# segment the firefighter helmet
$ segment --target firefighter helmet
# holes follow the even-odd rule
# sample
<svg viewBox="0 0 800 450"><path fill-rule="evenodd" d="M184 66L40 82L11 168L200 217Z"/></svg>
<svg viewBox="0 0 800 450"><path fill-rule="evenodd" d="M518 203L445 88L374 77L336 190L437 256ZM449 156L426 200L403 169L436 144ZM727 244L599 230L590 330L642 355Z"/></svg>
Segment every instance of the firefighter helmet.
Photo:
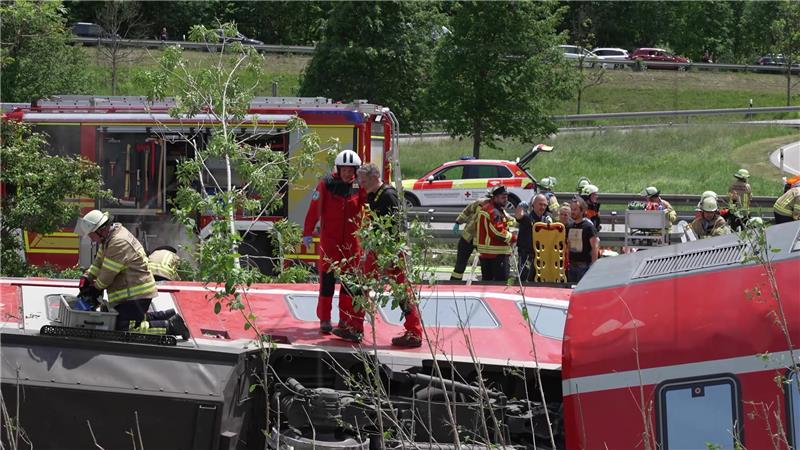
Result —
<svg viewBox="0 0 800 450"><path fill-rule="evenodd" d="M581 195L586 196L599 192L599 188L596 186L592 184L587 184L581 188Z"/></svg>
<svg viewBox="0 0 800 450"><path fill-rule="evenodd" d="M700 200L697 205L695 209L695 211L702 211L702 207L703 201L707 198L712 198L716 201L718 197L718 195L713 191L705 191L700 195Z"/></svg>
<svg viewBox="0 0 800 450"><path fill-rule="evenodd" d="M336 156L335 163L336 167L342 166L359 167L362 163L360 158L357 153L352 150L343 150Z"/></svg>
<svg viewBox="0 0 800 450"><path fill-rule="evenodd" d="M717 200L712 197L707 197L702 200L700 207L703 212L716 212L719 210Z"/></svg>
<svg viewBox="0 0 800 450"><path fill-rule="evenodd" d="M491 188L490 193L490 197L494 197L499 195L508 194L508 190L505 186L501 184Z"/></svg>
<svg viewBox="0 0 800 450"><path fill-rule="evenodd" d="M538 183L540 187L545 189L550 190L554 187L557 181L555 177L546 177L541 179Z"/></svg>
<svg viewBox="0 0 800 450"><path fill-rule="evenodd" d="M646 188L641 192L641 195L647 197L651 197L656 196L660 194L659 190L654 186L650 186Z"/></svg>
<svg viewBox="0 0 800 450"><path fill-rule="evenodd" d="M98 210L92 210L86 214L83 218L78 221L77 227L79 232L84 235L95 232L109 221L109 213Z"/></svg>
<svg viewBox="0 0 800 450"><path fill-rule="evenodd" d="M749 171L747 170L742 168L737 171L734 175L735 178L745 181L750 177Z"/></svg>
<svg viewBox="0 0 800 450"><path fill-rule="evenodd" d="M585 186L591 184L591 181L586 177L583 176L579 178L577 185L577 191L580 193Z"/></svg>

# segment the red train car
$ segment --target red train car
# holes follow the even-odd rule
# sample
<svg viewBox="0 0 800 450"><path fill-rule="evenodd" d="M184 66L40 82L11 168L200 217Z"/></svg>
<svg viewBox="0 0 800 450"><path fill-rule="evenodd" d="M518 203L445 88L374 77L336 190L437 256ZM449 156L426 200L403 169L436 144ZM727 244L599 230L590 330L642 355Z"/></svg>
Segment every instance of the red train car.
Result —
<svg viewBox="0 0 800 450"><path fill-rule="evenodd" d="M566 441L568 449L786 449L800 446L800 375L797 371L800 355L796 346L800 343L800 221L769 227L766 232L772 278L767 275L767 266L751 261L743 262L751 249L733 235L638 252L634 254L599 260L575 289L571 297L563 350L563 398ZM773 295L771 279L779 295Z"/></svg>

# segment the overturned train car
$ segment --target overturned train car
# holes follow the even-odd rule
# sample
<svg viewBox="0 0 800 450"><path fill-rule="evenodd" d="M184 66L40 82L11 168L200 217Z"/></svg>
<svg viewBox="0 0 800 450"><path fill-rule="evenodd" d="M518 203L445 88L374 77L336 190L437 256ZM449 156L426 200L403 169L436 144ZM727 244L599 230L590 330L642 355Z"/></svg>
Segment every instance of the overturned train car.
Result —
<svg viewBox="0 0 800 450"><path fill-rule="evenodd" d="M315 311L317 285L255 285L247 295L260 328L272 338L265 361L253 343L254 335L238 311L214 314L208 289L195 283L168 283L160 286L154 309L176 308L185 318L194 338L171 347L94 339L40 335L39 330L59 318L59 295L75 293L78 284L73 280L1 279L3 324L0 333L2 349L2 394L14 428L36 448L126 448L140 439L147 449L224 449L287 448L347 449L436 444L442 448L489 443L512 446L546 448L562 445L559 418L561 342L570 289L543 286L514 289L503 286L439 286L423 290L421 309L427 332L426 345L419 349L396 349L389 345L392 336L403 332L400 312L386 307L376 314L375 345L369 325L361 348L319 332Z"/></svg>

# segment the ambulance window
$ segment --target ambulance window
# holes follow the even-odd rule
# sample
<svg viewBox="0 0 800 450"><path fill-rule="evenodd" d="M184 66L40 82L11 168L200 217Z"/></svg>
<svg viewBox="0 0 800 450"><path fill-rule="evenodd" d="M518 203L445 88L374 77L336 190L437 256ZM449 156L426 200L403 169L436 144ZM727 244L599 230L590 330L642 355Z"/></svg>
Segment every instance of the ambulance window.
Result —
<svg viewBox="0 0 800 450"><path fill-rule="evenodd" d="M455 180L462 179L464 168L463 166L456 166L443 169L439 171L433 175L434 180Z"/></svg>
<svg viewBox="0 0 800 450"><path fill-rule="evenodd" d="M527 306L528 312L528 317L534 330L539 334L543 336L561 340L563 336L565 325L567 312L564 307L548 306L528 302ZM522 302L516 303L522 312Z"/></svg>
<svg viewBox="0 0 800 450"><path fill-rule="evenodd" d="M431 295L421 298L419 307L423 322L428 326L435 327L457 327L461 325L471 327L498 328L498 323L484 302L478 297ZM390 300L381 310L382 315L387 322L397 326L402 324L400 308L392 309L392 304Z"/></svg>
<svg viewBox="0 0 800 450"><path fill-rule="evenodd" d="M789 442L792 446L791 448L797 448L800 443L800 374L791 370L790 370L787 383L785 388L787 391L789 402L788 400L789 414L789 427L790 431Z"/></svg>
<svg viewBox="0 0 800 450"><path fill-rule="evenodd" d="M464 175L464 179L498 178L508 178L512 177L511 171L507 168L503 166L493 165L481 165L474 164L465 166Z"/></svg>
<svg viewBox="0 0 800 450"><path fill-rule="evenodd" d="M741 423L738 405L739 404L735 378L722 376L708 379L674 382L668 382L659 387L659 428L660 448L668 450L709 448L734 449L734 437L739 434L736 424Z"/></svg>

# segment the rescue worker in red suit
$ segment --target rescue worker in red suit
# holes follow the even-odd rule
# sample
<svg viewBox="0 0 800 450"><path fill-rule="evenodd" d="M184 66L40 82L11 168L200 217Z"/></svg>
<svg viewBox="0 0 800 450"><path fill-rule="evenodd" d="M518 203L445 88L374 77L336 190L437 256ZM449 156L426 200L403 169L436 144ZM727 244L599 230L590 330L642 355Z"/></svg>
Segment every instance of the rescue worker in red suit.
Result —
<svg viewBox="0 0 800 450"><path fill-rule="evenodd" d="M517 240L517 233L509 231L510 226L514 225L515 221L505 210L508 200L508 192L506 187L501 184L491 189L491 201L482 207L478 214L478 222L475 243L478 251L483 281L507 281L509 274L509 258L512 253L512 246Z"/></svg>
<svg viewBox="0 0 800 450"><path fill-rule="evenodd" d="M405 298L400 304L403 314L405 331L403 335L392 338L392 345L402 347L416 348L422 345L423 330L419 310L415 301L414 292L408 283L405 273L405 258L403 254L398 255L396 264L391 267L378 267L376 253L367 250L364 260L363 268L364 274L377 274L380 269L397 284L405 288ZM392 218L392 234L399 233L400 227L399 221L403 219L399 216L400 202L397 192L392 186L383 182L379 168L373 164L366 164L357 170L359 184L367 193L367 199L370 211L377 217L388 216ZM334 330L334 334L343 339L355 342L360 342L363 332L364 309L356 311L354 320L347 323L347 328Z"/></svg>
<svg viewBox="0 0 800 450"><path fill-rule="evenodd" d="M354 184L357 168L361 166L361 158L352 149L339 152L335 160L336 171L323 177L315 189L304 223L303 236L303 243L308 249L312 241L312 234L317 223L320 223L320 242L318 266L320 286L316 312L320 322L320 330L324 335L333 332L331 320L332 302L336 280L331 262L343 261L342 270L353 269L359 262L361 251L360 244L354 233L359 229L363 207L366 201L366 193ZM347 286L341 284L339 296L339 327L353 320L352 296Z"/></svg>

